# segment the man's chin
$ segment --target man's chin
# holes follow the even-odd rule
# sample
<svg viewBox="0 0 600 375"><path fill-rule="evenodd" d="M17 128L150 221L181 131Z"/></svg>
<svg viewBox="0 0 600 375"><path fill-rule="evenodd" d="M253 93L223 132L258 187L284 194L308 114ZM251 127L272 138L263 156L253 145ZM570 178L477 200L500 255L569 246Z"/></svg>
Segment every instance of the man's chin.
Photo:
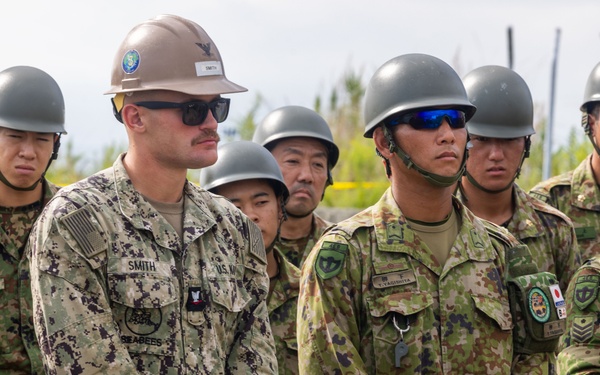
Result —
<svg viewBox="0 0 600 375"><path fill-rule="evenodd" d="M289 216L293 218L303 218L311 215L316 207L312 208L304 206L305 205L299 206L294 206L290 207L289 205L286 205L286 211L288 215Z"/></svg>

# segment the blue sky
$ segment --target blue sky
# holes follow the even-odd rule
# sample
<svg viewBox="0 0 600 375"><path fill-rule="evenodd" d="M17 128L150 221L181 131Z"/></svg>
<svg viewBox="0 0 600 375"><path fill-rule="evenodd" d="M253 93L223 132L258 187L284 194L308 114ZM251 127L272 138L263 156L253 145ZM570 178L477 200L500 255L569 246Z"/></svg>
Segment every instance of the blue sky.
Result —
<svg viewBox="0 0 600 375"><path fill-rule="evenodd" d="M579 108L588 74L600 59L600 2L593 0L466 1L340 0L197 0L143 1L139 0L103 1L58 0L52 1L28 1L12 1L3 5L0 15L0 70L16 65L31 65L45 70L57 80L65 96L68 134L63 141L73 140L75 152L95 156L108 144L126 141L125 130L112 116L109 97L101 94L109 88L111 64L118 46L130 29L138 23L162 13L177 14L197 22L209 33L221 52L228 78L248 88L250 92L232 95L232 108L225 126L233 126L252 106L257 95L265 98L259 117L280 106L293 104L311 107L317 94L327 94L347 69L362 72L365 84L379 66L394 56L416 52L431 54L449 63L463 76L480 65L508 65L507 28L513 27L513 67L529 84L535 102L545 115L549 115L551 67L554 55L557 29L561 29L558 62L554 116L554 145L560 145L572 127L579 127Z"/></svg>

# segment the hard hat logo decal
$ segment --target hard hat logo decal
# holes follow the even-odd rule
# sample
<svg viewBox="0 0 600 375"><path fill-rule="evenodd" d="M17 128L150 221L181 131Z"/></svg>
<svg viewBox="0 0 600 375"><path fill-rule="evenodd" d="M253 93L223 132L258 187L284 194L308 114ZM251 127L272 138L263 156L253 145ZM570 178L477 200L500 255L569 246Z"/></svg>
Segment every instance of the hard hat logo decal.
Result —
<svg viewBox="0 0 600 375"><path fill-rule="evenodd" d="M205 43L207 44L200 43L196 43L204 52L206 56L211 56L211 43Z"/></svg>
<svg viewBox="0 0 600 375"><path fill-rule="evenodd" d="M135 72L139 66L140 60L140 56L137 50L130 50L125 53L125 54L122 61L122 67L123 71L127 74L131 74Z"/></svg>

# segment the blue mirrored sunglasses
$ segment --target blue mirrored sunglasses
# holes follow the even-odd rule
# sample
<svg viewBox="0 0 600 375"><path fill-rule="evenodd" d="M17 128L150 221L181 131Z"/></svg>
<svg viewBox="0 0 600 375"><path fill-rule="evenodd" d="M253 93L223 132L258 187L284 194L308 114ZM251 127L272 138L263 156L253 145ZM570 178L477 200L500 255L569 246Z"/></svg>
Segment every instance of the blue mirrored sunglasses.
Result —
<svg viewBox="0 0 600 375"><path fill-rule="evenodd" d="M209 102L197 100L181 103L158 101L146 101L133 103L136 105L150 109L166 109L177 108L182 110L182 122L186 125L192 126L201 125L206 119L209 110L211 111L213 116L218 123L225 121L228 115L230 104L230 98L219 98Z"/></svg>
<svg viewBox="0 0 600 375"><path fill-rule="evenodd" d="M436 129L440 127L444 119L447 121L452 128L457 129L464 128L466 124L465 113L459 110L453 109L448 109L446 110L427 110L416 112L407 113L399 116L393 116L383 121L386 126L390 127L402 124L408 124L413 128L418 130L423 129Z"/></svg>

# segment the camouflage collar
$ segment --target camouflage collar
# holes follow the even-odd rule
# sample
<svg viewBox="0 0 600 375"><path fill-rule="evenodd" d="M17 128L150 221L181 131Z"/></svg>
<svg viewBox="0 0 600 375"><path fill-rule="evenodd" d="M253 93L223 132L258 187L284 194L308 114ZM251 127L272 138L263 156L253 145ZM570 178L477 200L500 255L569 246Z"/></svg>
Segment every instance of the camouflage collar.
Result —
<svg viewBox="0 0 600 375"><path fill-rule="evenodd" d="M122 153L113 164L113 172L115 193L121 213L138 229L144 229L152 232L155 239L162 247L173 248L172 244L181 242L176 233L162 216L133 186L122 161ZM186 181L184 188L184 215L183 228L184 236L183 243L189 243L203 234L216 224L216 219L212 214L206 202L208 200L212 200L209 193ZM194 233L189 233L186 228L195 228ZM172 230L162 230L166 227Z"/></svg>
<svg viewBox="0 0 600 375"><path fill-rule="evenodd" d="M389 187L380 200L373 207L372 212L373 224L379 250L390 252L403 252L423 262L426 261L422 248L427 245L421 244L394 200ZM452 249L458 250L459 256L458 263L466 260L487 261L496 258L495 252L489 244L490 240L482 223L463 205L454 197L453 203L458 215L460 224L459 234Z"/></svg>
<svg viewBox="0 0 600 375"><path fill-rule="evenodd" d="M506 229L518 239L521 240L528 238L542 237L545 233L544 227L539 218L536 209L541 206L539 202L527 194L515 183L513 191L513 195L515 207L515 211Z"/></svg>
<svg viewBox="0 0 600 375"><path fill-rule="evenodd" d="M273 249L275 257L279 266L279 274L271 280L274 284L271 292L268 297L268 309L270 313L282 305L287 301L293 298L297 298L299 294L300 269L295 266L283 255L277 249Z"/></svg>
<svg viewBox="0 0 600 375"><path fill-rule="evenodd" d="M600 211L600 190L595 180L591 166L591 154L580 163L580 164L573 172L571 183L571 205L584 209L596 211Z"/></svg>

